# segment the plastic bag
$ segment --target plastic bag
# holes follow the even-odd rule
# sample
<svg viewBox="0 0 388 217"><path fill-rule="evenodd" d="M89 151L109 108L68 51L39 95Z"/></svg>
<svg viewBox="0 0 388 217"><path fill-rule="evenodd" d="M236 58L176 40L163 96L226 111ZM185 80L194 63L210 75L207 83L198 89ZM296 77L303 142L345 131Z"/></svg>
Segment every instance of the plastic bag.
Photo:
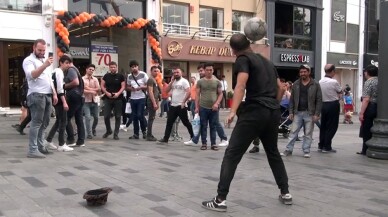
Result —
<svg viewBox="0 0 388 217"><path fill-rule="evenodd" d="M130 102L127 102L126 105L125 113L127 114L131 114L132 112L131 106Z"/></svg>
<svg viewBox="0 0 388 217"><path fill-rule="evenodd" d="M199 114L195 114L195 115L192 121L191 122L193 130L194 136L197 136L199 134L200 130L200 119Z"/></svg>

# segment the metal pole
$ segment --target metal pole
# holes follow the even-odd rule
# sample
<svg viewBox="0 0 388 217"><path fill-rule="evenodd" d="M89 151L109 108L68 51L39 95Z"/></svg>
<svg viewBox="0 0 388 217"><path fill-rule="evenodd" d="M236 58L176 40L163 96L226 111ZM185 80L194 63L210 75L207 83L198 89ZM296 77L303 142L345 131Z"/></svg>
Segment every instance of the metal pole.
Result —
<svg viewBox="0 0 388 217"><path fill-rule="evenodd" d="M379 23L384 25L380 25L379 30L379 59L382 61L379 61L378 88L377 113L377 117L374 122L374 125L371 130L373 134L372 138L366 144L368 145L367 156L371 158L382 159L388 160L388 97L383 98L383 93L388 93L388 74L388 61L383 61L388 59L388 40L386 40L388 37L388 26L386 25L388 22L388 0L380 0L380 19Z"/></svg>
<svg viewBox="0 0 388 217"><path fill-rule="evenodd" d="M92 63L92 54L91 56L92 50L91 48L92 44L91 29L91 23L90 21L88 27L88 31L89 35L88 33L89 38L88 43L89 59L89 63ZM90 15L91 13L91 1L89 0L87 0L87 11Z"/></svg>

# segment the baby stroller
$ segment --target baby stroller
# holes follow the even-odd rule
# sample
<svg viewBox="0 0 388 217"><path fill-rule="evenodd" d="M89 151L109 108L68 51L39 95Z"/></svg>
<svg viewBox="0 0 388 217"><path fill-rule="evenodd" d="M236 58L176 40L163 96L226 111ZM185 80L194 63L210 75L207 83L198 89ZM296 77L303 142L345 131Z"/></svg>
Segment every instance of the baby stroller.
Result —
<svg viewBox="0 0 388 217"><path fill-rule="evenodd" d="M291 130L290 131L290 126L292 122L289 118L289 111L287 107L281 106L281 116L279 122L279 134L283 134L281 135L285 138L288 138L289 135Z"/></svg>

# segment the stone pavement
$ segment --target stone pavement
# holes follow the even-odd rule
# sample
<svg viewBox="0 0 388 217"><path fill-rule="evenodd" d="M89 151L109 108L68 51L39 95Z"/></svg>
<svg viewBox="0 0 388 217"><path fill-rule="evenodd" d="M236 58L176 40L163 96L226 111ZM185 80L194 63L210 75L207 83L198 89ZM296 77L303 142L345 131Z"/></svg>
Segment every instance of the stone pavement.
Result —
<svg viewBox="0 0 388 217"><path fill-rule="evenodd" d="M98 136L92 140L87 140L86 147L78 148L72 152L56 152L45 159L26 159L27 143L27 135L21 136L10 126L18 121L18 117L0 117L0 216L44 216L67 217L78 216L82 217L101 216L115 217L120 216L232 216L240 217L244 216L353 216L388 216L388 161L376 160L354 154L361 149L361 140L358 136L359 122L352 125L340 125L333 145L339 152L335 154L324 154L316 152L319 130L315 129L312 156L309 160L302 157L301 142L297 142L293 155L284 159L290 181L290 190L293 196L294 206L285 206L278 201L279 191L276 186L265 155L262 151L257 154L246 154L239 166L228 197L228 213L219 213L203 209L200 205L201 201L215 196L224 148L217 152L210 150L202 151L197 147L188 147L175 141L164 146L142 140L128 140L132 130L126 132L120 131L120 141L100 138L104 132L102 117L97 130ZM114 191L109 194L108 203L100 207L88 207L82 197L85 191L102 187L112 187ZM155 136L160 138L165 128L165 118L157 118L154 128ZM279 138L279 150L284 151L287 139ZM181 125L180 132L188 140L186 129ZM230 136L231 129L225 129ZM226 112L220 112L224 118ZM55 123L53 118L49 124Z"/></svg>

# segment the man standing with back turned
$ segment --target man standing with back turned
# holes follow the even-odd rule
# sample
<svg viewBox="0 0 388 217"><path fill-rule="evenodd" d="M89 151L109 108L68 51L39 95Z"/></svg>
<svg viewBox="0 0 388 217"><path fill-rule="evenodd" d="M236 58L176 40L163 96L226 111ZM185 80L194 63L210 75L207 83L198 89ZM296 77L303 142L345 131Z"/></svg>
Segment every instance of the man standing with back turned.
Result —
<svg viewBox="0 0 388 217"><path fill-rule="evenodd" d="M229 141L229 145L225 152L221 168L220 180L218 186L218 195L213 199L202 202L202 207L216 211L226 211L227 207L226 202L227 195L238 164L254 139L259 137L263 144L271 169L273 173L280 192L279 199L285 204L292 204L292 197L288 189L288 178L284 165L277 147L278 133L278 125L280 117L280 99L283 94L280 81L275 68L273 64L259 54L254 54L250 47L250 41L242 33L237 33L232 36L230 40L230 45L234 53L237 57L233 70L233 79L232 86L234 90L233 105L227 118L225 124L230 125L237 113L238 119ZM246 98L244 103L241 103L245 93L246 90Z"/></svg>
<svg viewBox="0 0 388 217"><path fill-rule="evenodd" d="M335 75L335 66L332 64L327 64L324 69L325 71L325 77L320 80L319 83L321 87L322 93L322 100L321 123L318 150L324 153L336 153L336 149L332 149L332 140L338 128L339 120L340 106L339 99L342 98L342 89L338 81L333 78Z"/></svg>

